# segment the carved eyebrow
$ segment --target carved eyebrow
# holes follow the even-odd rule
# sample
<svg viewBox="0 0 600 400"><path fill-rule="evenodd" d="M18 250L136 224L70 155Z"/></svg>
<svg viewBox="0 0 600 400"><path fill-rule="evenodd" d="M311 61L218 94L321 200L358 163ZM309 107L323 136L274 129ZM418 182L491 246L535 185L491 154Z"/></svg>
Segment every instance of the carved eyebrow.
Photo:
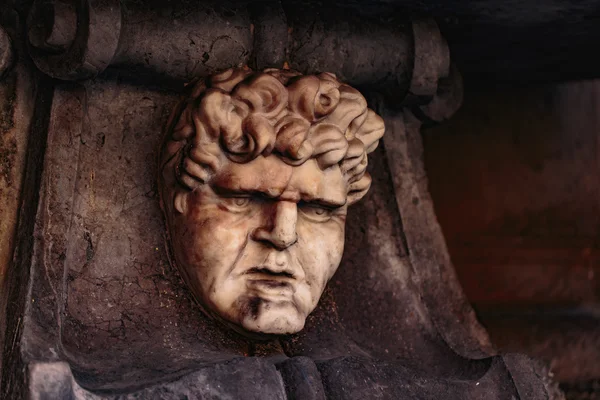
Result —
<svg viewBox="0 0 600 400"><path fill-rule="evenodd" d="M239 188L232 188L224 186L218 185L212 185L211 187L216 194L221 196L242 197L249 196L253 196L260 197L266 199L274 199L280 197L282 193L273 191L274 192L270 193L266 190L257 189Z"/></svg>
<svg viewBox="0 0 600 400"><path fill-rule="evenodd" d="M340 208L346 204L346 198L342 201L337 201L333 198L320 197L307 193L299 193L296 191L285 191L276 197L281 198L298 203L310 204L317 205L332 209L336 208Z"/></svg>
<svg viewBox="0 0 600 400"><path fill-rule="evenodd" d="M300 203L318 205L333 209L343 207L346 203L346 201L336 201L335 199L331 199L319 197L315 197L308 195L286 196L286 192L280 193L269 193L268 191L256 189L257 190L233 189L216 185L212 187L216 194L223 196L230 196L234 197L237 196L259 196L265 199L275 200L282 197L289 201Z"/></svg>
<svg viewBox="0 0 600 400"><path fill-rule="evenodd" d="M304 198L300 201L306 204L314 204L328 208L334 209L335 208L339 208L343 207L346 203L346 201L342 202L334 200L335 199L319 198Z"/></svg>

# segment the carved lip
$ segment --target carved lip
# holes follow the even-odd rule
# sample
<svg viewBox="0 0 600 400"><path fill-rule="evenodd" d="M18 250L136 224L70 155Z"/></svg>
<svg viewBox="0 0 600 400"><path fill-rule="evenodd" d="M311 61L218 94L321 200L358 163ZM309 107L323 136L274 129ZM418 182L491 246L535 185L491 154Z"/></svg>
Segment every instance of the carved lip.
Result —
<svg viewBox="0 0 600 400"><path fill-rule="evenodd" d="M249 280L247 283L249 291L259 298L272 302L287 302L291 301L295 291L294 287L288 283L283 283L271 280Z"/></svg>
<svg viewBox="0 0 600 400"><path fill-rule="evenodd" d="M268 267L261 266L252 268L245 272L246 275L251 275L255 280L276 281L283 283L290 283L295 280L294 274L288 271L275 271Z"/></svg>
<svg viewBox="0 0 600 400"><path fill-rule="evenodd" d="M294 276L292 273L285 271L274 271L266 267L256 267L251 269L246 272L248 276L248 284L269 292L273 291L284 292L293 291L293 284L295 280Z"/></svg>

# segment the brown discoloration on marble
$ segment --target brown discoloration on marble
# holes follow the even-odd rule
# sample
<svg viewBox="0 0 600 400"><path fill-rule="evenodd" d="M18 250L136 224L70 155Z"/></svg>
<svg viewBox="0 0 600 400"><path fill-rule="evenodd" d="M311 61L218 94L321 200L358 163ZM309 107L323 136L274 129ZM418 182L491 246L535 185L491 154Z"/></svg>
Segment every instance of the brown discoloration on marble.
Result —
<svg viewBox="0 0 600 400"><path fill-rule="evenodd" d="M245 333L260 334L286 334L298 332L304 327L306 318L315 308L327 283L337 269L342 257L347 207L365 195L372 181L366 171L368 153L375 149L384 129L383 120L366 107L366 101L358 91L338 81L335 75L304 76L290 71L271 70L255 73L246 69L233 69L210 78L193 86L191 96L182 103L172 117L161 158L159 184L174 261L194 295L206 313Z"/></svg>

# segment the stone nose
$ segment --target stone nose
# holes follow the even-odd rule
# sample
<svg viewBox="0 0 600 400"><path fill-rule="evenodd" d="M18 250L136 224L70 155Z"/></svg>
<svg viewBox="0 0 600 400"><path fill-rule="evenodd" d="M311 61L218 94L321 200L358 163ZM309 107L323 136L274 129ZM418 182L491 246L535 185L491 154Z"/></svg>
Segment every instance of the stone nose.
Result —
<svg viewBox="0 0 600 400"><path fill-rule="evenodd" d="M279 250L283 250L291 246L297 242L297 234L296 230L297 218L297 203L288 201L277 201L265 211L267 215L262 226L255 229L252 235L252 239L266 243Z"/></svg>

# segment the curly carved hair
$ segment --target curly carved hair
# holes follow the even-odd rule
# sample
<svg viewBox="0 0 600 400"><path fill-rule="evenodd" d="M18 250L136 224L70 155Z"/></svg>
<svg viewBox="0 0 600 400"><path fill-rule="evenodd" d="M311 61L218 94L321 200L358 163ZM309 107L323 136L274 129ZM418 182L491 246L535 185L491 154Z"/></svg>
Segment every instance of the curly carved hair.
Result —
<svg viewBox="0 0 600 400"><path fill-rule="evenodd" d="M246 163L260 156L267 156L274 153L289 165L299 165L314 157L322 169L338 164L348 183L348 204L352 204L364 196L370 187L371 179L366 171L368 160L366 155L375 149L384 132L383 119L368 108L365 98L355 89L338 81L335 75L330 73L306 76L290 70L268 69L258 73L247 69L231 69L198 82L192 87L189 96L180 103L173 113L168 124L159 167L166 187L193 190L202 184L208 183L220 166L223 153L231 162Z"/></svg>

